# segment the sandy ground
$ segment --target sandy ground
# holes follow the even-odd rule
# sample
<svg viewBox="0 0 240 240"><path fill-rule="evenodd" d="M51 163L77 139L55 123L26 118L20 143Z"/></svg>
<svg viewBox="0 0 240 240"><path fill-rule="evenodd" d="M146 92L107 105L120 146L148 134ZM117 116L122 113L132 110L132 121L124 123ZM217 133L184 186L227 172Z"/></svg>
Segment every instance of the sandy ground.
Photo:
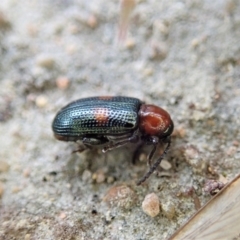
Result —
<svg viewBox="0 0 240 240"><path fill-rule="evenodd" d="M142 239L166 239L194 214L197 208L212 197L202 189L210 178L226 183L240 172L240 39L240 3L236 0L203 1L199 0L192 1L162 0L138 1L132 15L128 35L121 45L118 41L119 1L50 0L32 1L0 0L0 79L1 83L0 96L0 239ZM158 105L168 110L175 124L172 146L164 162L156 173L142 186L136 186L136 181L147 171L146 161L147 147L140 157L140 161L133 165L131 161L134 144L103 154L98 150L72 154L77 147L74 143L60 142L53 138L51 127L52 120L59 109L71 101L79 98L96 95L124 95L140 98L146 102ZM148 193L155 193L160 199L161 211L154 219L142 211L142 201ZM112 195L106 194L110 189Z"/></svg>

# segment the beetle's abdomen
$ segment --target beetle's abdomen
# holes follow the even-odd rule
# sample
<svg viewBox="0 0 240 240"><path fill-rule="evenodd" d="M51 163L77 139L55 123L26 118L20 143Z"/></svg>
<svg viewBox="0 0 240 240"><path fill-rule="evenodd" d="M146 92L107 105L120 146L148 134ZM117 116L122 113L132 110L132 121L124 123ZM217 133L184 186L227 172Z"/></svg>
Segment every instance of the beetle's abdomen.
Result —
<svg viewBox="0 0 240 240"><path fill-rule="evenodd" d="M77 140L75 138L88 135L114 135L128 133L132 130L136 129L138 125L138 112L140 108L141 101L135 98L123 97L94 97L88 98L80 99L69 104L58 112L53 122L52 127L55 134L59 138L63 137L62 140L69 139Z"/></svg>

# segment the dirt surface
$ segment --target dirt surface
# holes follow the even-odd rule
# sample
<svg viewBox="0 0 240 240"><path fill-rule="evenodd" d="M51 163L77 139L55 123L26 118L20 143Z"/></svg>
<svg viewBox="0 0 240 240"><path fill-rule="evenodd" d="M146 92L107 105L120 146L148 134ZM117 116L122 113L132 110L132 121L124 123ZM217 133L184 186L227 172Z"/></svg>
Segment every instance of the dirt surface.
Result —
<svg viewBox="0 0 240 240"><path fill-rule="evenodd" d="M166 239L172 234L202 205L212 196L203 190L208 180L213 179L226 183L240 172L240 40L240 3L236 0L222 1L190 1L164 0L138 1L132 15L127 37L120 45L118 41L119 1L50 0L32 1L0 0L0 79L1 83L0 96L0 239L146 239ZM134 145L120 148L105 154L98 150L72 154L73 150L77 148L76 144L56 141L52 134L51 123L57 111L71 101L79 98L98 95L123 95L136 97L164 108L170 113L175 124L171 149L160 168L147 182L140 186L136 186L136 181L147 171L146 160L148 148L144 149L139 161L134 166L131 161ZM154 219L142 211L142 203L146 195L153 193L159 197L161 208L160 212Z"/></svg>

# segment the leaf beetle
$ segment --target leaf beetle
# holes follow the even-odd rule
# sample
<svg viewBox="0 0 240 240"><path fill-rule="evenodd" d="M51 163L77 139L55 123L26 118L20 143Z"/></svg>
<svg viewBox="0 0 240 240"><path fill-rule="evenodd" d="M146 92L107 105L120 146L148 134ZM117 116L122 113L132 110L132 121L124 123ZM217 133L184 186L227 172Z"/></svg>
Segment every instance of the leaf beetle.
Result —
<svg viewBox="0 0 240 240"><path fill-rule="evenodd" d="M55 138L62 141L73 141L75 142L80 140L85 147L103 145L102 151L105 152L124 145L128 143L139 143L134 155L135 157L140 151L142 146L145 144L153 146L148 158L148 162L150 167L148 171L137 183L138 186L145 181L156 169L166 154L170 147L171 141L171 136L174 126L173 122L169 114L163 109L157 106L143 103L143 102L136 98L120 96L99 96L80 99L72 102L67 105L60 110L55 117L52 124L52 128ZM166 144L166 147L162 155L151 165L151 161L156 150L158 144Z"/></svg>

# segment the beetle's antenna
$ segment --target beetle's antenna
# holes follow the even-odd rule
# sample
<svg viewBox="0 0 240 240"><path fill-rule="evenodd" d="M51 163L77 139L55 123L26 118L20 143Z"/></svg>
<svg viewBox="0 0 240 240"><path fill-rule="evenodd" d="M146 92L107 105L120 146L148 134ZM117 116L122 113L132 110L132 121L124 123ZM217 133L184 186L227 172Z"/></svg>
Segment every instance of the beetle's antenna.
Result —
<svg viewBox="0 0 240 240"><path fill-rule="evenodd" d="M154 172L161 162L163 158L164 158L168 151L170 147L171 143L171 139L169 137L167 144L167 145L163 153L150 168L148 172L137 182L137 185L139 185L148 179L150 175Z"/></svg>

